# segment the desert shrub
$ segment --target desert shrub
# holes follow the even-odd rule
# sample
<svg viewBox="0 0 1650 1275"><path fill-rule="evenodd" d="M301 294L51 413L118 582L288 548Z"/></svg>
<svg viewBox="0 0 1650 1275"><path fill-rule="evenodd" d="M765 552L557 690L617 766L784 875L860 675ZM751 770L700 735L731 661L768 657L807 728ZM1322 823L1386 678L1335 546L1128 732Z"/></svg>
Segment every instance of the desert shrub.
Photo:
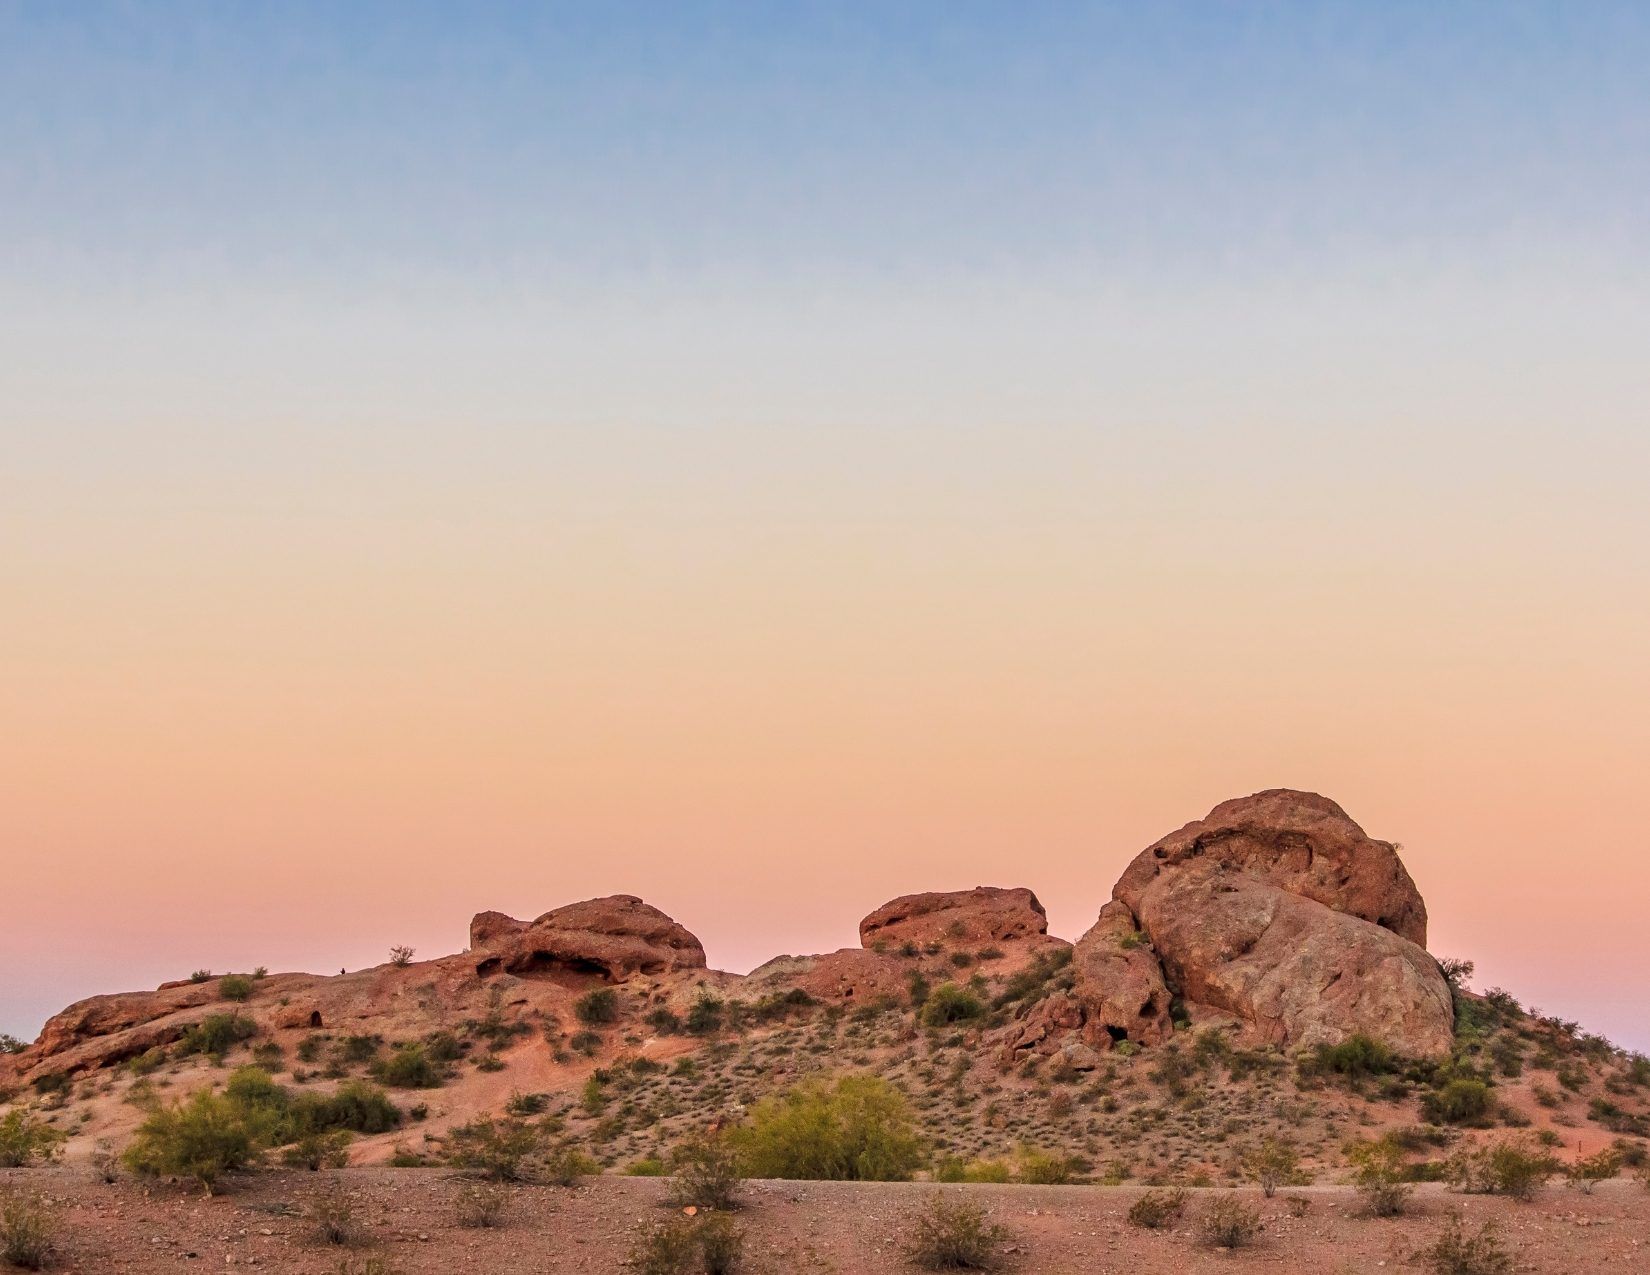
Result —
<svg viewBox="0 0 1650 1275"><path fill-rule="evenodd" d="M1062 948L1054 951L1039 953L1030 964L1010 977L1001 990L993 999L993 1008L1002 1009L1017 1002L1037 1000L1059 986L1069 984L1072 978L1068 970L1072 957L1070 948Z"/></svg>
<svg viewBox="0 0 1650 1275"><path fill-rule="evenodd" d="M1445 1179L1456 1189L1467 1193L1507 1195L1520 1200L1528 1200L1555 1170L1556 1164L1548 1153L1537 1149L1525 1136L1507 1137L1492 1145L1461 1149L1445 1162Z"/></svg>
<svg viewBox="0 0 1650 1275"><path fill-rule="evenodd" d="M1466 1231L1459 1214L1452 1214L1435 1242L1419 1252L1418 1257L1434 1275L1501 1275L1512 1270L1511 1257L1501 1248L1494 1222L1485 1222L1474 1235Z"/></svg>
<svg viewBox="0 0 1650 1275"><path fill-rule="evenodd" d="M1010 1164L1000 1160L985 1160L965 1161L961 1157L945 1156L935 1160L931 1170L932 1177L935 1182L951 1184L964 1183L1008 1183L1014 1178Z"/></svg>
<svg viewBox="0 0 1650 1275"><path fill-rule="evenodd" d="M1319 1045L1303 1069L1311 1074L1340 1076L1353 1081L1387 1073L1395 1069L1395 1061L1391 1052L1384 1044L1363 1034L1355 1034L1335 1046Z"/></svg>
<svg viewBox="0 0 1650 1275"><path fill-rule="evenodd" d="M685 1026L690 1033L696 1035L711 1035L722 1027L725 1006L724 1000L703 989L696 998L685 1020Z"/></svg>
<svg viewBox="0 0 1650 1275"><path fill-rule="evenodd" d="M375 1060L371 1068L372 1075L382 1084L395 1088L425 1089L439 1087L445 1080L444 1070L431 1059L422 1043L407 1042L398 1045L386 1055Z"/></svg>
<svg viewBox="0 0 1650 1275"><path fill-rule="evenodd" d="M249 999L253 991L253 979L244 975L228 975L219 980L218 992L221 999L234 1002L243 1002Z"/></svg>
<svg viewBox="0 0 1650 1275"><path fill-rule="evenodd" d="M1353 1183L1368 1214L1378 1217L1394 1217L1404 1213L1411 1192L1410 1173L1397 1140L1384 1138L1379 1140L1354 1144L1348 1151L1348 1159L1353 1167Z"/></svg>
<svg viewBox="0 0 1650 1275"><path fill-rule="evenodd" d="M254 1064L263 1070L272 1074L283 1070L285 1065L285 1055L280 1045L273 1041L264 1041L253 1049L252 1056Z"/></svg>
<svg viewBox="0 0 1650 1275"><path fill-rule="evenodd" d="M209 981L212 977L211 971L207 969L197 969L190 974L189 978L189 982L193 984L201 984Z"/></svg>
<svg viewBox="0 0 1650 1275"><path fill-rule="evenodd" d="M234 1046L256 1035L256 1026L251 1019L233 1011L209 1015L186 1030L179 1042L177 1052L180 1057L203 1055L220 1062Z"/></svg>
<svg viewBox="0 0 1650 1275"><path fill-rule="evenodd" d="M390 948L389 953L390 963L394 966L404 968L411 964L415 954L415 948L405 945L395 945Z"/></svg>
<svg viewBox="0 0 1650 1275"><path fill-rule="evenodd" d="M575 1051L586 1056L593 1056L600 1048L602 1044L602 1038L598 1033L588 1030L582 1030L573 1034L569 1040L570 1047Z"/></svg>
<svg viewBox="0 0 1650 1275"><path fill-rule="evenodd" d="M1252 1179L1260 1185L1266 1198L1272 1198L1280 1185L1293 1184L1298 1172L1298 1154L1292 1145L1282 1139L1267 1137L1243 1157L1243 1167Z"/></svg>
<svg viewBox="0 0 1650 1275"><path fill-rule="evenodd" d="M123 1155L123 1161L133 1172L147 1176L174 1176L194 1179L210 1194L224 1174L250 1166L257 1161L272 1134L272 1120L265 1110L241 1106L224 1095L203 1091L184 1101L152 1108Z"/></svg>
<svg viewBox="0 0 1650 1275"><path fill-rule="evenodd" d="M363 1237L363 1231L356 1217L353 1205L341 1195L329 1194L311 1202L307 1214L312 1224L316 1239L323 1244L341 1246L359 1243Z"/></svg>
<svg viewBox="0 0 1650 1275"><path fill-rule="evenodd" d="M729 1210L736 1208L742 1183L737 1154L726 1138L705 1132L689 1138L674 1149L670 1162L673 1182L669 1197L671 1203L679 1207L695 1206L702 1209Z"/></svg>
<svg viewBox="0 0 1650 1275"><path fill-rule="evenodd" d="M937 1192L922 1207L913 1221L903 1248L909 1261L922 1269L939 1271L960 1270L991 1271L1001 1266L1001 1250L1008 1237L1006 1230L990 1220L984 1208L961 1198L951 1202Z"/></svg>
<svg viewBox="0 0 1650 1275"><path fill-rule="evenodd" d="M1585 1193L1590 1193L1597 1182L1614 1178L1622 1167L1623 1156L1620 1150L1613 1146L1603 1149L1592 1156L1579 1159L1567 1168L1567 1178L1570 1184L1579 1188Z"/></svg>
<svg viewBox="0 0 1650 1275"><path fill-rule="evenodd" d="M665 1007L659 1007L649 1012L645 1020L652 1029L661 1035L673 1035L679 1033L683 1026L681 1019L676 1013Z"/></svg>
<svg viewBox="0 0 1650 1275"><path fill-rule="evenodd" d="M574 1006L575 1015L580 1022L590 1026L610 1024L616 1021L619 1015L618 994L613 988L602 988L586 993L578 998Z"/></svg>
<svg viewBox="0 0 1650 1275"><path fill-rule="evenodd" d="M583 1177L600 1173L600 1165L586 1153L572 1146L565 1145L558 1148L544 1159L544 1178L552 1184L563 1187L573 1187Z"/></svg>
<svg viewBox="0 0 1650 1275"><path fill-rule="evenodd" d="M1221 1194L1210 1200L1197 1219L1197 1233L1202 1242L1215 1247L1234 1249L1249 1244L1261 1230L1261 1221L1258 1208L1233 1195Z"/></svg>
<svg viewBox="0 0 1650 1275"><path fill-rule="evenodd" d="M45 1268L55 1247L56 1219L43 1201L14 1194L0 1199L0 1259L23 1270L40 1270Z"/></svg>
<svg viewBox="0 0 1650 1275"><path fill-rule="evenodd" d="M1161 1229L1178 1221L1185 1209L1188 1193L1182 1188L1148 1190L1132 1204L1125 1218L1130 1225L1147 1229Z"/></svg>
<svg viewBox="0 0 1650 1275"><path fill-rule="evenodd" d="M866 1076L845 1076L832 1085L816 1081L799 1085L783 1095L764 1099L755 1107L746 1123L732 1130L731 1138L747 1176L765 1178L859 1180L908 1180L924 1158L903 1095L884 1079Z"/></svg>
<svg viewBox="0 0 1650 1275"><path fill-rule="evenodd" d="M744 1235L726 1214L709 1213L695 1217L678 1217L652 1228L638 1238L630 1253L627 1265L639 1275L727 1275L737 1270L743 1253Z"/></svg>
<svg viewBox="0 0 1650 1275"><path fill-rule="evenodd" d="M1018 1167L1018 1178L1023 1183L1037 1185L1064 1185L1071 1182L1077 1167L1070 1156L1025 1147L1020 1153Z"/></svg>
<svg viewBox="0 0 1650 1275"><path fill-rule="evenodd" d="M1433 1124L1469 1124L1483 1121L1493 1107L1491 1090L1484 1081L1469 1077L1454 1077L1424 1095L1421 1104L1421 1113L1424 1119Z"/></svg>
<svg viewBox="0 0 1650 1275"><path fill-rule="evenodd" d="M632 1162L623 1170L626 1176L655 1178L669 1176L669 1167L663 1159L657 1156L646 1156Z"/></svg>
<svg viewBox="0 0 1650 1275"><path fill-rule="evenodd" d="M535 1116L543 1113L549 1105L549 1095L544 1093L523 1093L516 1090L506 1103L506 1112L510 1115L524 1117Z"/></svg>
<svg viewBox="0 0 1650 1275"><path fill-rule="evenodd" d="M360 1080L343 1083L331 1096L312 1100L299 1109L313 1112L309 1119L317 1127L341 1129L369 1135L391 1131L401 1124L403 1115L381 1088Z"/></svg>
<svg viewBox="0 0 1650 1275"><path fill-rule="evenodd" d="M926 1026L939 1027L963 1021L978 1019L986 1014L986 1004L967 988L947 982L932 991L923 1004L922 1019Z"/></svg>
<svg viewBox="0 0 1650 1275"><path fill-rule="evenodd" d="M454 1128L448 1134L449 1161L456 1167L480 1173L496 1181L519 1181L524 1179L529 1162L543 1153L546 1135L542 1126L514 1118L480 1118Z"/></svg>
<svg viewBox="0 0 1650 1275"><path fill-rule="evenodd" d="M15 1036L8 1033L0 1033L0 1054L14 1055L22 1052L28 1047L26 1043Z"/></svg>
<svg viewBox="0 0 1650 1275"><path fill-rule="evenodd" d="M456 1218L460 1226L471 1228L485 1228L499 1225L510 1198L507 1189L500 1184L480 1183L469 1183L460 1187L455 1199Z"/></svg>
<svg viewBox="0 0 1650 1275"><path fill-rule="evenodd" d="M0 1120L0 1168L14 1168L26 1166L36 1161L46 1162L55 1158L67 1136L23 1108L15 1108Z"/></svg>
<svg viewBox="0 0 1650 1275"><path fill-rule="evenodd" d="M311 1130L300 1135L281 1151L281 1162L288 1167L317 1171L324 1168L342 1168L348 1163L348 1148L352 1135L344 1129L325 1131Z"/></svg>

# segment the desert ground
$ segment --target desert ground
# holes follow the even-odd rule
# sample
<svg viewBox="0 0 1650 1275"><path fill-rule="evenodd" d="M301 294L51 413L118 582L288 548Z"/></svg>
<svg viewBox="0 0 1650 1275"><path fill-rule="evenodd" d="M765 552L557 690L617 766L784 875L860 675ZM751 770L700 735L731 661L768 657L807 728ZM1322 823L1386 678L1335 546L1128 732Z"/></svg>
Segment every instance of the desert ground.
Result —
<svg viewBox="0 0 1650 1275"><path fill-rule="evenodd" d="M1409 1214L1392 1220L1363 1217L1355 1194L1343 1187L1293 1187L1266 1201L1257 1190L1194 1189L1185 1224L1158 1232L1127 1225L1125 1215L1142 1188L761 1181L749 1183L737 1219L746 1232L746 1266L753 1275L867 1275L910 1271L902 1249L913 1215L937 1190L978 1202L1009 1232L1005 1270L1050 1275L1165 1275L1186 1270L1360 1272L1425 1270L1415 1254L1438 1236L1452 1210L1472 1227L1493 1218L1516 1271L1650 1270L1650 1192L1634 1180L1604 1182L1590 1194L1550 1185L1528 1202L1455 1195L1431 1184L1418 1187ZM435 1275L471 1269L504 1275L623 1271L635 1235L670 1215L662 1181L599 1176L572 1188L515 1186L500 1225L476 1230L456 1223L455 1198L463 1182L442 1169L375 1169L247 1174L216 1197L173 1186L102 1182L82 1167L0 1172L0 1187L46 1195L62 1226L62 1247L53 1269L65 1272L164 1272L252 1267L297 1275L335 1275L343 1271ZM1259 1205L1265 1228L1250 1247L1225 1251L1201 1245L1188 1222L1211 1197L1236 1194ZM316 1200L347 1198L361 1235L343 1247L323 1242L308 1214Z"/></svg>

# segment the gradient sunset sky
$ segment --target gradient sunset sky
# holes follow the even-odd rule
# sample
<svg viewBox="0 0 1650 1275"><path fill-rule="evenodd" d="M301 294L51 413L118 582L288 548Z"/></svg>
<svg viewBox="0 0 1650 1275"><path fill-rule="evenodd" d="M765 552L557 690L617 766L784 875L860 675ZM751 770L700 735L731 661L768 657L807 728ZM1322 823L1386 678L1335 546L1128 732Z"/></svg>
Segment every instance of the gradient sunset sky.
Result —
<svg viewBox="0 0 1650 1275"><path fill-rule="evenodd" d="M475 910L531 915L596 893L640 893L698 933L721 968L854 943L857 918L897 893L989 883L1034 887L1060 935L1081 934L1134 852L1225 798L1279 785L1324 791L1376 836L1398 841L1430 907L1433 952L1476 959L1479 983L1647 1049L1650 952L1650 8L1643 4L396 4L0 3L0 1029L28 1038L68 1000L211 970L360 968L404 942L431 956L461 949Z"/></svg>

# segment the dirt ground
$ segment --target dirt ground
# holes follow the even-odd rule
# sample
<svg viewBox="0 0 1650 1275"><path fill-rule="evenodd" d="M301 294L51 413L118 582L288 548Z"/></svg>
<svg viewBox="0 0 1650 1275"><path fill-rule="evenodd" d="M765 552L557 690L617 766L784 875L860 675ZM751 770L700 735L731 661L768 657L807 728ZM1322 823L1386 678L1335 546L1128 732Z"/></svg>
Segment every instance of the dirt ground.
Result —
<svg viewBox="0 0 1650 1275"><path fill-rule="evenodd" d="M1123 1220L1142 1188L770 1182L749 1183L739 1222L747 1230L747 1270L754 1275L866 1275L911 1271L901 1252L910 1217L934 1192L960 1193L984 1205L1011 1234L1007 1270L1038 1275L1148 1275L1186 1271L1357 1272L1421 1270L1413 1254L1439 1233L1450 1210L1460 1210L1471 1225L1493 1217L1518 1271L1650 1271L1650 1190L1621 1178L1587 1195L1554 1184L1527 1203L1451 1194L1434 1185L1417 1189L1412 1215L1387 1221L1360 1217L1355 1195L1341 1187L1291 1188L1268 1202L1252 1191L1238 1192L1260 1205L1265 1230L1252 1247L1230 1252L1199 1247L1189 1222L1217 1190L1193 1191L1187 1220L1173 1231L1143 1232ZM477 1230L456 1224L454 1198L462 1184L444 1170L359 1168L323 1173L268 1172L246 1175L212 1199L171 1186L100 1183L83 1166L0 1172L0 1190L44 1196L58 1215L62 1246L52 1269L64 1272L164 1272L252 1267L295 1275L337 1275L341 1271L434 1275L474 1269L496 1275L621 1271L637 1231L669 1217L661 1181L607 1176L587 1180L577 1188L517 1186L501 1226ZM321 1243L305 1210L317 1199L347 1198L364 1238L346 1249ZM1286 1195L1309 1201L1298 1218Z"/></svg>

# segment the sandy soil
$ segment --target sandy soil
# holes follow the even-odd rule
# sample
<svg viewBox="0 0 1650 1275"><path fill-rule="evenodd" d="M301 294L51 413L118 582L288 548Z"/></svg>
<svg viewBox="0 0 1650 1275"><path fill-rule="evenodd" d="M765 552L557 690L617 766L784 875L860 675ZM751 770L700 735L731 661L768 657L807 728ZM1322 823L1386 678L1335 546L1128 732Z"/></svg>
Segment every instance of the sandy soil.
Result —
<svg viewBox="0 0 1650 1275"><path fill-rule="evenodd" d="M1650 1190L1624 1178L1600 1186L1592 1196L1551 1185L1529 1203L1453 1195L1433 1185L1418 1190L1413 1215L1389 1221L1359 1217L1353 1193L1342 1187L1295 1188L1268 1202L1252 1191L1240 1192L1261 1205L1265 1231L1253 1247L1231 1252L1199 1247L1188 1224L1169 1232L1145 1232L1127 1225L1123 1216L1141 1188L763 1182L749 1184L740 1222L747 1230L747 1268L754 1275L866 1275L910 1271L900 1252L908 1218L936 1190L967 1193L1012 1232L1009 1270L1034 1275L1151 1275L1185 1271L1356 1272L1420 1270L1412 1255L1439 1232L1449 1211L1458 1208L1471 1223L1496 1218L1518 1271L1650 1271ZM0 1172L0 1189L44 1194L59 1213L63 1244L54 1269L67 1272L164 1272L252 1267L295 1275L337 1275L381 1258L386 1275L444 1275L466 1269L498 1275L621 1271L635 1233L669 1216L659 1180L601 1177L573 1189L517 1186L502 1226L481 1231L456 1225L453 1200L461 1184L445 1171L360 1168L321 1174L268 1172L246 1176L212 1199L171 1187L100 1183L81 1167ZM330 1196L347 1197L366 1235L363 1244L343 1249L319 1243L303 1210L314 1200ZM1295 1218L1284 1194L1306 1198L1305 1215ZM1194 1191L1189 1217L1216 1191Z"/></svg>

